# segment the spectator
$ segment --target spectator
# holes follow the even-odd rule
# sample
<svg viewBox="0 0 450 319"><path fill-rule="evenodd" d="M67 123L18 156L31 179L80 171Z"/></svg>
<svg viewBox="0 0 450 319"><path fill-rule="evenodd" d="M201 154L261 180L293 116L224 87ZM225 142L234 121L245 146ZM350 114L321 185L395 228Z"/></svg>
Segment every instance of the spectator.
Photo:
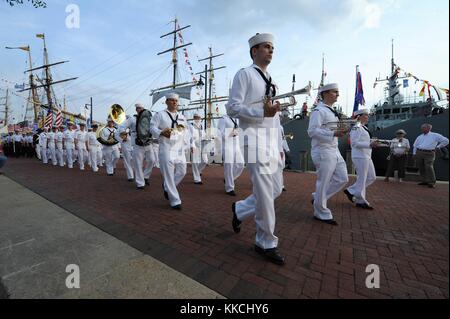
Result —
<svg viewBox="0 0 450 319"><path fill-rule="evenodd" d="M410 149L410 145L409 140L405 138L406 134L404 130L401 129L396 132L396 138L393 139L390 145L390 149L389 162L388 167L386 173L385 181L388 182L389 178L393 176L394 168L397 167L398 171L398 177L400 183L405 177L405 167L408 153Z"/></svg>

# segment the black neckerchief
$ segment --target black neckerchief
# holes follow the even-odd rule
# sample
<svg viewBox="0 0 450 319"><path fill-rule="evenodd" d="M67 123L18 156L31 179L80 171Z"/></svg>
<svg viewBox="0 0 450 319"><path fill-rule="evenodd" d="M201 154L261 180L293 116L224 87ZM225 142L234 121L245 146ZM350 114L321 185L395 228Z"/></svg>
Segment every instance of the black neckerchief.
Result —
<svg viewBox="0 0 450 319"><path fill-rule="evenodd" d="M237 129L238 127L237 123L233 118L229 117L231 121L232 121L234 125L234 129Z"/></svg>
<svg viewBox="0 0 450 319"><path fill-rule="evenodd" d="M112 129L108 127L107 128L110 134L109 135L108 139L115 137L114 136L114 130L110 130Z"/></svg>
<svg viewBox="0 0 450 319"><path fill-rule="evenodd" d="M340 120L341 118L340 114L335 110L328 106L329 105L324 104L325 107L329 110Z"/></svg>
<svg viewBox="0 0 450 319"><path fill-rule="evenodd" d="M261 76L265 82L266 83L266 87L265 96L269 96L274 97L276 94L276 88L274 84L272 84L272 80L271 76L268 80L267 78L263 72L258 68L254 67L255 69ZM271 88L272 90L272 94L270 94Z"/></svg>
<svg viewBox="0 0 450 319"><path fill-rule="evenodd" d="M365 125L362 125L362 126L364 129L365 130L368 132L370 138L372 139L372 134L369 130Z"/></svg>
<svg viewBox="0 0 450 319"><path fill-rule="evenodd" d="M175 128L175 125L178 125L178 115L179 117L178 113L176 117L175 119L175 121L169 111L166 111L166 112L169 116L171 120L172 121L171 128Z"/></svg>

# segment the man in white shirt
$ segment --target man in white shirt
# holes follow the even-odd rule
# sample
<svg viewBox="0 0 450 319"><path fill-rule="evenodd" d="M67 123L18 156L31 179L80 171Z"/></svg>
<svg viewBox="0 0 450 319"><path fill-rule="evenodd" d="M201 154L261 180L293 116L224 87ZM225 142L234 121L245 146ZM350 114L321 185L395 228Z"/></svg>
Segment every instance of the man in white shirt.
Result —
<svg viewBox="0 0 450 319"><path fill-rule="evenodd" d="M239 119L230 117L227 115L223 115L218 124L218 128L222 138L222 152L224 169L224 173L225 193L231 196L236 196L234 181L242 174L244 167L244 159L241 150L239 136Z"/></svg>
<svg viewBox="0 0 450 319"><path fill-rule="evenodd" d="M244 155L253 185L253 194L243 200L233 203L232 207L233 215L232 226L235 233L239 233L241 229L241 222L252 217L256 223L255 251L277 265L285 264L285 259L278 251L278 237L274 235L276 221L274 201L282 193L282 177L283 161L280 153L279 132L280 121L278 113L281 109L279 102L273 103L271 98L276 96L276 87L266 67L271 63L274 50L273 43L273 35L266 33L256 35L249 39L250 55L253 61L251 66L241 70L235 75L229 99L226 107L228 116L239 119L244 139Z"/></svg>
<svg viewBox="0 0 450 319"><path fill-rule="evenodd" d="M85 162L86 164L88 158L87 147L87 131L85 130L86 126L84 122L79 124L80 129L75 133L75 145L78 155L78 159L80 170L84 170L85 168Z"/></svg>
<svg viewBox="0 0 450 319"><path fill-rule="evenodd" d="M44 127L43 132L40 133L39 138L39 142L41 155L42 163L44 164L48 164L47 150L48 138L48 128L46 127Z"/></svg>
<svg viewBox="0 0 450 319"><path fill-rule="evenodd" d="M14 154L16 158L19 158L22 152L22 146L23 138L21 134L16 130L14 135L13 138L13 144Z"/></svg>
<svg viewBox="0 0 450 319"><path fill-rule="evenodd" d="M319 221L333 225L339 225L334 219L331 211L327 206L328 200L335 194L342 190L345 185L348 181L348 177L346 164L340 153L338 146L338 137L342 137L348 132L348 128L333 130L330 128L329 123L339 122L340 116L332 107L339 97L339 91L337 83L331 83L320 88L319 93L322 100L313 110L310 115L310 120L308 130L308 134L311 138L311 156L316 168L317 179L315 192L313 194L314 218Z"/></svg>
<svg viewBox="0 0 450 319"><path fill-rule="evenodd" d="M97 140L97 133L98 125L96 124L92 124L92 130L88 132L87 137L87 143L88 149L87 149L90 159L90 165L93 171L94 172L98 172L98 161L97 159L99 144Z"/></svg>
<svg viewBox="0 0 450 319"><path fill-rule="evenodd" d="M114 171L116 164L120 157L119 147L118 143L109 145L105 144L103 146L103 153L105 160L106 171L108 176L114 176ZM111 117L108 117L107 122L107 126L100 132L100 136L103 140L108 141L112 141L115 137L116 130L114 126L114 122Z"/></svg>
<svg viewBox="0 0 450 319"><path fill-rule="evenodd" d="M434 169L435 154L435 150L441 148L446 147L449 143L449 139L437 133L431 132L432 126L431 124L422 124L421 129L423 134L419 135L416 139L413 145L413 154L415 157L418 166L422 181L418 184L433 188L435 187L436 179Z"/></svg>
<svg viewBox="0 0 450 319"><path fill-rule="evenodd" d="M66 160L68 168L73 168L74 156L74 150L75 146L74 142L75 136L75 131L74 133L75 126L73 123L69 122L68 124L67 122L67 129L64 133L64 145L66 153Z"/></svg>
<svg viewBox="0 0 450 319"><path fill-rule="evenodd" d="M57 165L56 150L56 143L55 139L57 131L57 127L53 125L52 130L52 131L48 133L48 149L51 159L53 165L55 166Z"/></svg>
<svg viewBox="0 0 450 319"><path fill-rule="evenodd" d="M396 131L396 138L392 139L390 146L390 151L388 167L386 173L385 181L388 182L394 171L395 165L398 169L398 181L402 182L403 178L405 178L405 169L407 157L408 153L410 149L410 145L409 140L405 137L406 133L403 129L399 129L401 130Z"/></svg>
<svg viewBox="0 0 450 319"><path fill-rule="evenodd" d="M64 167L64 134L63 132L65 128L64 126L60 126L57 130L56 135L55 133L56 151L56 155L57 161L60 167Z"/></svg>
<svg viewBox="0 0 450 319"><path fill-rule="evenodd" d="M202 172L207 165L208 161L208 157L204 150L206 133L201 122L201 118L198 114L194 114L193 121L189 127L192 141L191 145L192 161L192 171L194 180L194 184L201 185L203 184L201 176Z"/></svg>
<svg viewBox="0 0 450 319"><path fill-rule="evenodd" d="M185 151L190 145L190 134L187 122L183 114L177 112L179 96L175 93L171 93L166 96L167 109L156 113L152 118L150 128L153 137L158 137L159 141L159 154L160 168L164 181L162 185L165 199L169 200L171 208L177 210L182 209L180 196L177 187L184 177L186 173L186 158Z"/></svg>

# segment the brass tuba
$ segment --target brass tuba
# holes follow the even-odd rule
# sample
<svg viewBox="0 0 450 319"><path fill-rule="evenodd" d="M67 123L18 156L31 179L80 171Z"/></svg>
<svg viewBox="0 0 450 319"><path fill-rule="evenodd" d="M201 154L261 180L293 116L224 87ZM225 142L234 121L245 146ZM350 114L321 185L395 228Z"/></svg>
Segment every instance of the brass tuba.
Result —
<svg viewBox="0 0 450 319"><path fill-rule="evenodd" d="M292 133L287 133L289 134L285 134L285 139L293 140L294 138L294 134Z"/></svg>
<svg viewBox="0 0 450 319"><path fill-rule="evenodd" d="M110 110L108 118L111 118L116 124L121 125L126 119L126 114L122 107L118 104L113 104L110 108ZM102 132L108 127L104 125L100 127L99 128L96 133L97 140L102 144L108 146L112 146L118 144L119 142L114 136L110 136L106 141L102 136Z"/></svg>

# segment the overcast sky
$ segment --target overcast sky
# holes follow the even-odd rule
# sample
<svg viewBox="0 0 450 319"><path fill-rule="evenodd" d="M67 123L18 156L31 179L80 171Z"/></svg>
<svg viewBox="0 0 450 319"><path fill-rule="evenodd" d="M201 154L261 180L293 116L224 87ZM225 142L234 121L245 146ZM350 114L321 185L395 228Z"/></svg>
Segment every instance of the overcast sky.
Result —
<svg viewBox="0 0 450 319"><path fill-rule="evenodd" d="M51 63L67 59L71 62L53 68L54 81L70 77L80 77L75 81L55 86L57 96L61 103L65 94L69 111L77 113L92 95L94 102L94 120L105 121L110 104L120 103L132 114L134 103L139 102L150 105L150 89L171 84L170 54L157 56L157 53L173 46L170 38L159 39L162 34L170 32L174 25L169 23L177 16L182 26L192 25L183 32L185 42L195 43L187 49L195 73L201 71L205 66L197 60L208 56L208 47L213 47L213 53L225 53L215 61L215 66L227 65L225 69L216 72L216 95L227 95L230 83L238 70L251 64L248 52L248 39L257 32L269 32L275 35L275 53L269 71L282 92L291 91L292 74L296 74L296 89L303 87L310 81L316 86L320 80L322 57L324 52L327 82L339 82L341 90L340 104L347 113L352 113L355 85L355 66L360 64L367 107L371 106L381 98L381 87L373 88L375 77L388 75L390 70L391 38L395 39L395 57L397 64L405 70L440 87L449 88L449 9L447 0L414 1L402 0L279 0L275 1L257 0L227 0L139 1L99 0L81 1L47 0L47 8L34 8L28 3L12 7L0 1L0 41L0 97L4 95L7 87L14 91L14 83L26 83L27 54L23 51L2 49L6 46L31 46L34 67L42 65L43 59L42 41L34 36L38 33L45 33ZM69 4L76 4L80 11L80 28L67 28L66 19L69 14L65 10ZM12 97L11 105L16 119L23 117L26 93L21 93ZM180 79L188 81L191 77L182 57L180 56ZM301 95L298 99L300 104L306 99ZM163 105L157 104L153 109L160 110ZM193 98L197 97L193 90Z"/></svg>

